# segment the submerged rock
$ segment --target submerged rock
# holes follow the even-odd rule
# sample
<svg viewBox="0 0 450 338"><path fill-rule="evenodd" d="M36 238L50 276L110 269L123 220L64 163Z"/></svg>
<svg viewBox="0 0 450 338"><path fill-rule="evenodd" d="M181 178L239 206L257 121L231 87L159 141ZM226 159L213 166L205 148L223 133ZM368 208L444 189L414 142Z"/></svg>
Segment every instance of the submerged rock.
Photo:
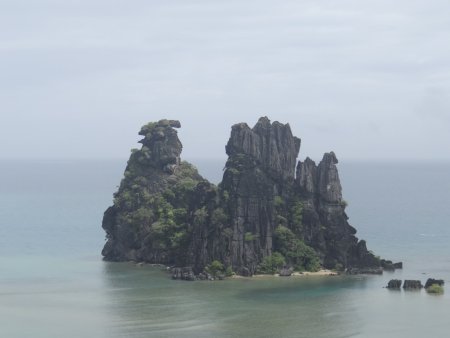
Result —
<svg viewBox="0 0 450 338"><path fill-rule="evenodd" d="M381 261L367 249L366 242L355 237L356 231L348 222L337 166L338 160L333 152L325 153L318 166L309 158L296 163L301 143L300 139L294 136L289 125L271 121L263 116L252 129L245 123L234 124L225 150L228 156L222 181L217 187L204 179L191 164L180 160L182 145L174 128L181 128L180 122L175 120L163 120L143 126L139 134L143 136L141 149L133 150L118 190L114 195L114 204L105 211L102 225L106 232L107 241L102 252L106 261L135 261L189 267L172 270L173 278L191 280L215 259L239 275L250 276L263 267L270 270L271 258L281 260L290 266L313 270L321 267L342 270L346 269L352 273L382 273Z"/></svg>
<svg viewBox="0 0 450 338"><path fill-rule="evenodd" d="M383 269L380 267L368 267L366 268L351 268L346 271L347 274L354 275L362 274L375 275L379 275L383 274Z"/></svg>

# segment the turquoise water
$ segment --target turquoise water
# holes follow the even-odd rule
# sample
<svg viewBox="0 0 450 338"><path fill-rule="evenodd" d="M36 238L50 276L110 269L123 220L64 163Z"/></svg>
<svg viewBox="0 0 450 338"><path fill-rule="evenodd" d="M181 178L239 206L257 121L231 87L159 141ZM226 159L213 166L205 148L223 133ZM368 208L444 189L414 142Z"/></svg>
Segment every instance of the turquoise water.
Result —
<svg viewBox="0 0 450 338"><path fill-rule="evenodd" d="M450 286L450 207L450 164L381 164L349 163L339 164L351 222L373 251L385 257L405 261L405 270L380 276L273 278L261 278L189 283L170 280L164 271L156 267L138 267L131 264L102 262L99 254L104 241L104 234L100 226L103 211L111 203L112 194L120 180L125 162L116 161L44 162L1 162L0 175L0 337L175 337L181 335L185 337L399 337L448 336L450 303L448 292L442 296L432 296L422 292L389 291L382 288L390 278L415 278L424 281L429 277L444 278ZM220 172L223 163L203 162L198 166L205 175L214 178L213 172Z"/></svg>

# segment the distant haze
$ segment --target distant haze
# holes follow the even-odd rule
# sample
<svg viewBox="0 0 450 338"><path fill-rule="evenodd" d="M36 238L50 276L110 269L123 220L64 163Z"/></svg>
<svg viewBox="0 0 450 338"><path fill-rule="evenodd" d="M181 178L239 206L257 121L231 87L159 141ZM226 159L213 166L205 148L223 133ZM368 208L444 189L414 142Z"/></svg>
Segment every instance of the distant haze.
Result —
<svg viewBox="0 0 450 338"><path fill-rule="evenodd" d="M340 160L450 160L450 2L446 0L319 0L253 1L171 0L120 0L59 1L0 0L0 158L128 158L130 148L137 147L137 133L143 123L163 118L180 119L180 138L184 146L183 158L222 158L232 123L244 121L253 126L260 115L290 124L294 134L302 139L300 158L307 156L319 161L323 152L334 150Z"/></svg>

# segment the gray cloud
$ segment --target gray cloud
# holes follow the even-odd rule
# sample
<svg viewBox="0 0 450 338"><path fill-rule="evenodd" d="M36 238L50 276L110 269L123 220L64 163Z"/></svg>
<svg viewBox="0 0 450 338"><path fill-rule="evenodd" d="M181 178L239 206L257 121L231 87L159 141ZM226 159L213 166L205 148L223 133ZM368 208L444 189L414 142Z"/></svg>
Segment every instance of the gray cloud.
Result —
<svg viewBox="0 0 450 338"><path fill-rule="evenodd" d="M37 2L21 0L3 0L0 6L0 90L0 153L2 157L125 157L137 139L136 132L143 123L165 117L181 119L183 127L180 132L187 157L222 157L231 124L244 120L253 124L261 114L291 124L293 131L303 139L301 155L318 159L324 151L335 150L341 159L450 159L448 129L442 127L448 119L450 79L449 57L450 23L448 19L450 2L442 0L359 1L355 0L285 1L212 1L208 0L136 1L111 0L69 1L44 0Z"/></svg>
<svg viewBox="0 0 450 338"><path fill-rule="evenodd" d="M417 107L417 112L422 119L426 122L428 121L433 122L429 119L435 119L437 123L444 123L444 127L450 128L450 93L444 88L435 87L431 87L426 89L423 95L419 100Z"/></svg>

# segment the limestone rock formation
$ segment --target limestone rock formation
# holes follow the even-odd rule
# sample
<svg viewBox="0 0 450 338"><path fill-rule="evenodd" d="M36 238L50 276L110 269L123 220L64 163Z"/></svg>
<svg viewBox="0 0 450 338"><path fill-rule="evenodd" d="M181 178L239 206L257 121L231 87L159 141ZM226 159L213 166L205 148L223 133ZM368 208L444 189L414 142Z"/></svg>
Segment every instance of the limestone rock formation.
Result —
<svg viewBox="0 0 450 338"><path fill-rule="evenodd" d="M271 255L273 246L273 232L277 225L275 199L288 200L291 194L291 189L294 179L295 163L300 147L300 140L292 135L289 125L283 125L277 122L271 124L266 117L260 119L253 129L242 123L233 126L230 139L226 147L226 151L229 156L220 190L227 192L226 210L228 211L230 228L232 232L230 252L230 262L233 267L244 267L254 273L258 265L265 256Z"/></svg>
<svg viewBox="0 0 450 338"><path fill-rule="evenodd" d="M293 271L293 270L294 269L290 268L283 267L279 272L279 276L284 277L288 277L292 275Z"/></svg>
<svg viewBox="0 0 450 338"><path fill-rule="evenodd" d="M139 142L143 144L140 150L133 149L125 171L124 176L118 190L114 195L114 205L108 208L105 212L102 225L106 233L107 241L102 252L106 260L115 261L140 261L165 264L173 262L175 256L182 254L176 246L170 243L179 240L168 236L174 236L181 225L175 222L184 220L184 215L175 215L174 206L186 203L181 199L186 198L185 187L193 187L204 181L195 168L188 163L179 161L182 148L175 127L180 127L180 122L176 121L162 120L143 126L139 134L145 137ZM172 189L179 194L173 197L172 205L164 195Z"/></svg>
<svg viewBox="0 0 450 338"><path fill-rule="evenodd" d="M403 263L401 262L395 263L391 262L393 261L387 260L382 259L381 262L381 267L385 270L394 271L392 270L401 269L403 268Z"/></svg>
<svg viewBox="0 0 450 338"><path fill-rule="evenodd" d="M393 289L400 290L402 284L402 280L394 279L388 282L387 288L389 289Z"/></svg>
<svg viewBox="0 0 450 338"><path fill-rule="evenodd" d="M408 290L419 290L423 288L423 286L420 280L405 280L403 284L403 289Z"/></svg>
<svg viewBox="0 0 450 338"><path fill-rule="evenodd" d="M429 278L426 282L424 287L427 289L433 285L443 286L445 284L444 280L440 279L437 279Z"/></svg>
<svg viewBox="0 0 450 338"><path fill-rule="evenodd" d="M196 277L194 273L190 267L185 267L179 268L181 267L176 267L172 269L172 279L184 280L188 281L192 281L196 280Z"/></svg>
<svg viewBox="0 0 450 338"><path fill-rule="evenodd" d="M292 135L289 124L271 123L267 117L261 117L253 128L244 123L234 124L225 150L228 156L222 181L217 187L201 177L193 166L180 160L182 146L175 129L181 127L178 121L164 120L146 125L140 130L142 149L132 151L124 176L114 200L114 205L106 210L103 221L108 240L102 252L106 260L121 261L129 260L163 264L188 268L173 270L175 278L193 277L189 270L198 275L213 261L221 262L225 268L242 275L251 275L258 271L276 269L279 264L287 269L314 270L320 267L364 271L380 271L381 261L367 250L365 241L360 241L355 236L356 230L348 223L337 166L338 160L333 152L326 153L318 165L310 159L296 163L300 148L300 139Z"/></svg>

